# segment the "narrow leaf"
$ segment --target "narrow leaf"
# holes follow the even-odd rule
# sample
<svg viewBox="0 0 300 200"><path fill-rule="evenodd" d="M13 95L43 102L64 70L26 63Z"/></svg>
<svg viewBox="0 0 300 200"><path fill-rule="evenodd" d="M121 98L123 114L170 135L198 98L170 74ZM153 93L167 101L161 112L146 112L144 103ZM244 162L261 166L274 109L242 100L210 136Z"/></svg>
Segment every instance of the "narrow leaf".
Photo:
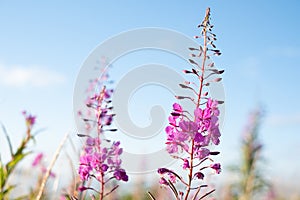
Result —
<svg viewBox="0 0 300 200"><path fill-rule="evenodd" d="M216 152L218 151L214 152L210 152L210 155L216 155L220 154L220 152Z"/></svg>
<svg viewBox="0 0 300 200"><path fill-rule="evenodd" d="M214 65L213 61L212 63L208 64L209 67L213 67Z"/></svg>
<svg viewBox="0 0 300 200"><path fill-rule="evenodd" d="M199 49L191 47L190 46L189 50L193 51L197 50L195 51L199 51Z"/></svg>
<svg viewBox="0 0 300 200"><path fill-rule="evenodd" d="M8 172L9 174L16 166L23 158L31 153L32 152L23 153L21 150L21 152L15 155L14 155L13 159L9 162L8 162L6 166L7 166Z"/></svg>
<svg viewBox="0 0 300 200"><path fill-rule="evenodd" d="M184 85L186 84L179 84L180 87L185 88L189 88L191 87Z"/></svg>
<svg viewBox="0 0 300 200"><path fill-rule="evenodd" d="M202 95L205 96L209 95L208 94L208 92L206 92Z"/></svg>
<svg viewBox="0 0 300 200"><path fill-rule="evenodd" d="M194 73L191 71L187 70L183 70L184 73L188 74L189 73Z"/></svg>
<svg viewBox="0 0 300 200"><path fill-rule="evenodd" d="M223 74L225 70L219 70L219 74Z"/></svg>
<svg viewBox="0 0 300 200"><path fill-rule="evenodd" d="M192 72L198 76L198 72L194 69L192 69Z"/></svg>
<svg viewBox="0 0 300 200"><path fill-rule="evenodd" d="M194 60L190 59L187 60L190 62L190 63L198 66L198 65Z"/></svg>
<svg viewBox="0 0 300 200"><path fill-rule="evenodd" d="M78 137L91 137L89 135L81 134L77 134Z"/></svg>
<svg viewBox="0 0 300 200"><path fill-rule="evenodd" d="M223 79L221 78L217 78L212 81L214 82L219 82Z"/></svg>
<svg viewBox="0 0 300 200"><path fill-rule="evenodd" d="M175 96L175 98L180 99L178 100L184 99L187 97L179 96Z"/></svg>
<svg viewBox="0 0 300 200"><path fill-rule="evenodd" d="M107 129L104 131L108 131L115 132L119 129Z"/></svg>
<svg viewBox="0 0 300 200"><path fill-rule="evenodd" d="M4 125L0 122L3 132L5 135L8 143L11 156L13 157L13 153L12 144L10 138Z"/></svg>
<svg viewBox="0 0 300 200"><path fill-rule="evenodd" d="M202 46L199 46L201 52L203 52L203 50Z"/></svg>
<svg viewBox="0 0 300 200"><path fill-rule="evenodd" d="M172 112L171 115L174 116L181 116L181 114L176 112Z"/></svg>

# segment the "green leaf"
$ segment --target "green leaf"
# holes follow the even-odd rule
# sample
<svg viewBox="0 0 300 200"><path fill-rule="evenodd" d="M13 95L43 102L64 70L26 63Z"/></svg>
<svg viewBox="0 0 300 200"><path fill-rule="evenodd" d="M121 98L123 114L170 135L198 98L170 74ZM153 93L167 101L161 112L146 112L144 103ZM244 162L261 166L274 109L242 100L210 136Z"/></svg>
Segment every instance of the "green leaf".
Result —
<svg viewBox="0 0 300 200"><path fill-rule="evenodd" d="M4 187L7 180L7 176L8 178L7 173L6 166L2 166L4 165L0 162L0 180L1 192Z"/></svg>
<svg viewBox="0 0 300 200"><path fill-rule="evenodd" d="M7 163L6 167L7 167L8 174L12 171L21 160L26 156L32 152L22 153L23 152L16 154L11 161Z"/></svg>
<svg viewBox="0 0 300 200"><path fill-rule="evenodd" d="M0 124L2 128L2 130L6 138L8 143L11 156L13 156L13 152L12 145L10 138L4 125L0 122Z"/></svg>

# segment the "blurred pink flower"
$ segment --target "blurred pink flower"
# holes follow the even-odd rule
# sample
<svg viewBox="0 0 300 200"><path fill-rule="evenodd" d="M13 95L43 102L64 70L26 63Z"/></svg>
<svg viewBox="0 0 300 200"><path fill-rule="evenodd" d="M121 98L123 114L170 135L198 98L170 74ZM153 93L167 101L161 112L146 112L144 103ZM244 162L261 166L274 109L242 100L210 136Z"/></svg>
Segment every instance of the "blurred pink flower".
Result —
<svg viewBox="0 0 300 200"><path fill-rule="evenodd" d="M43 157L44 156L43 153L41 153L37 154L37 155L32 163L33 168L34 167L40 164Z"/></svg>
<svg viewBox="0 0 300 200"><path fill-rule="evenodd" d="M30 114L27 113L27 111L23 111L22 114L24 115L26 122L26 126L31 129L32 127L36 122L36 116L34 116Z"/></svg>

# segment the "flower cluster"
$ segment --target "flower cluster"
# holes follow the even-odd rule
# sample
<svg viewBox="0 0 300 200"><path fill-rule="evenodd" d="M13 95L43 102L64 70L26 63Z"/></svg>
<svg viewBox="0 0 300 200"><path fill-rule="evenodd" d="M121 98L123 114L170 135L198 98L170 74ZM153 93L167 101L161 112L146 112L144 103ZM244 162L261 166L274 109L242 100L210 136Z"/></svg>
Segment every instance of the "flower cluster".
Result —
<svg viewBox="0 0 300 200"><path fill-rule="evenodd" d="M218 108L218 101L208 98L204 108L203 109L199 107L194 110L194 121L190 120L185 113L181 105L177 103L173 103L173 110L168 119L170 124L165 129L167 136L166 149L169 154L174 155L183 152L187 153L189 156L184 158L180 157L183 163L181 167L185 170L191 169L193 167L191 158L194 160L198 159L200 163L209 158L210 155L216 155L220 152L211 152L208 147L211 143L218 145L220 141L219 119L218 119L220 112ZM183 181L175 172L165 168L159 168L157 172L161 175L160 184L168 186L169 184L165 177L167 176L172 183L176 183L176 177ZM221 167L220 163L214 163L210 165L202 168L202 170L206 168L212 168L218 175L221 171ZM204 178L204 173L198 171L193 174L193 178L202 179Z"/></svg>
<svg viewBox="0 0 300 200"><path fill-rule="evenodd" d="M101 147L98 139L88 138L86 144L85 152L80 158L80 162L79 173L81 180L87 180L91 177L95 178L99 181L101 181L103 177L101 177L107 173L113 172L113 177L117 180L128 181L128 177L124 169L121 168L121 162L120 156L122 153L122 148L119 148L120 142L113 142L111 147L107 148L108 147Z"/></svg>
<svg viewBox="0 0 300 200"><path fill-rule="evenodd" d="M184 115L182 107L177 103L173 103L173 111L169 119L169 126L167 126L165 130L167 134L167 150L170 154L177 153L180 148L189 154L189 142L193 140L194 144L193 150L194 158L202 159L208 156L210 152L206 147L210 144L211 140L215 145L218 145L220 141L219 138L221 135L219 130L218 121L219 111L218 106L218 102L209 98L204 109L196 108L194 112L195 120L191 121L188 117ZM187 160L185 160L184 168L188 168L189 164Z"/></svg>
<svg viewBox="0 0 300 200"><path fill-rule="evenodd" d="M102 89L99 94L95 94L86 101L86 105L92 112L87 113L89 118L82 119L87 123L86 129L89 134L78 134L82 137L86 137L85 145L83 153L80 158L80 165L78 171L80 178L83 182L82 186L78 188L80 192L89 189L90 189L99 193L99 198L102 199L115 190L119 186L116 186L108 192L105 193L105 184L112 180L123 181L128 181L128 176L125 171L121 166L122 162L120 158L123 151L118 140L112 142L104 137L104 134L108 132L114 132L118 130L111 127L114 115L112 112L113 107L110 105L111 103L112 90L108 90L104 85ZM100 188L99 190L89 187L84 186L85 181L89 180L94 179L100 183ZM96 136L90 134L92 130L96 129Z"/></svg>

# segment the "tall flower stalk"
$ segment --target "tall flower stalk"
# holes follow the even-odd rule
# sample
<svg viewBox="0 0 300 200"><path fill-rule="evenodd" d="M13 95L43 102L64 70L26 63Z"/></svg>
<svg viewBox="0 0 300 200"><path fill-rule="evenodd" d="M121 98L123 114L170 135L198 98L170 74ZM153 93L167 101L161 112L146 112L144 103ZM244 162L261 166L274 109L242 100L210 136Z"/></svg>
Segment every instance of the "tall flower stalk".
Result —
<svg viewBox="0 0 300 200"><path fill-rule="evenodd" d="M261 155L263 146L259 138L259 129L262 116L262 110L258 109L251 113L244 133L243 132L241 152L242 152L241 158L241 162L240 166L234 166L233 169L236 174L238 174L239 179L237 183L232 185L230 193L231 199L246 200L253 199L259 195L269 185L264 178L259 167L259 162L260 164L262 158Z"/></svg>
<svg viewBox="0 0 300 200"><path fill-rule="evenodd" d="M104 74L100 79L93 82L89 90L100 88L100 92L96 93L87 99L86 106L89 108L88 117L81 116L86 124L86 130L87 134L79 134L80 137L85 137L86 139L83 153L80 157L80 163L78 172L81 180L82 180L82 184L78 189L82 192L86 190L90 190L94 191L100 200L104 199L118 188L118 185L112 184L112 180L128 182L128 177L125 170L121 166L122 161L121 161L120 157L123 151L119 141L112 141L105 138L105 134L118 131L116 129L111 127L112 125L113 118L115 114L112 112L113 108L111 105L111 98L113 90L106 88L102 81L108 77ZM95 188L89 181L94 180L99 183L99 187ZM96 136L91 135L94 129L96 132ZM94 194L92 198L96 198Z"/></svg>
<svg viewBox="0 0 300 200"><path fill-rule="evenodd" d="M203 44L196 48L189 48L192 52L189 61L193 66L191 70L184 70L184 73L192 75L196 77L198 83L194 83L190 81L186 81L178 86L190 90L196 95L192 97L188 96L175 96L180 100L186 99L192 101L195 106L193 115L177 103L173 103L173 110L168 119L170 124L165 129L167 136L167 140L166 144L168 153L175 159L180 159L186 177L180 176L180 174L170 169L164 168L159 168L158 171L161 177L160 182L161 185L169 187L172 191L176 199L182 199L186 200L191 199L204 199L216 190L212 189L203 191L202 189L208 187L204 182L206 170L211 169L216 173L219 174L221 170L221 164L213 161L211 157L220 153L218 152L209 150L210 145L216 145L220 144L219 117L220 112L218 108L219 104L224 102L210 98L207 87L214 82L222 81L218 76L225 71L214 68L214 62L211 61L211 56L217 56L221 55L220 51L216 49L214 42L216 41L216 36L212 31L213 26L210 22L210 8L207 8L203 22L197 27L201 29L201 34L194 37L203 39Z"/></svg>

